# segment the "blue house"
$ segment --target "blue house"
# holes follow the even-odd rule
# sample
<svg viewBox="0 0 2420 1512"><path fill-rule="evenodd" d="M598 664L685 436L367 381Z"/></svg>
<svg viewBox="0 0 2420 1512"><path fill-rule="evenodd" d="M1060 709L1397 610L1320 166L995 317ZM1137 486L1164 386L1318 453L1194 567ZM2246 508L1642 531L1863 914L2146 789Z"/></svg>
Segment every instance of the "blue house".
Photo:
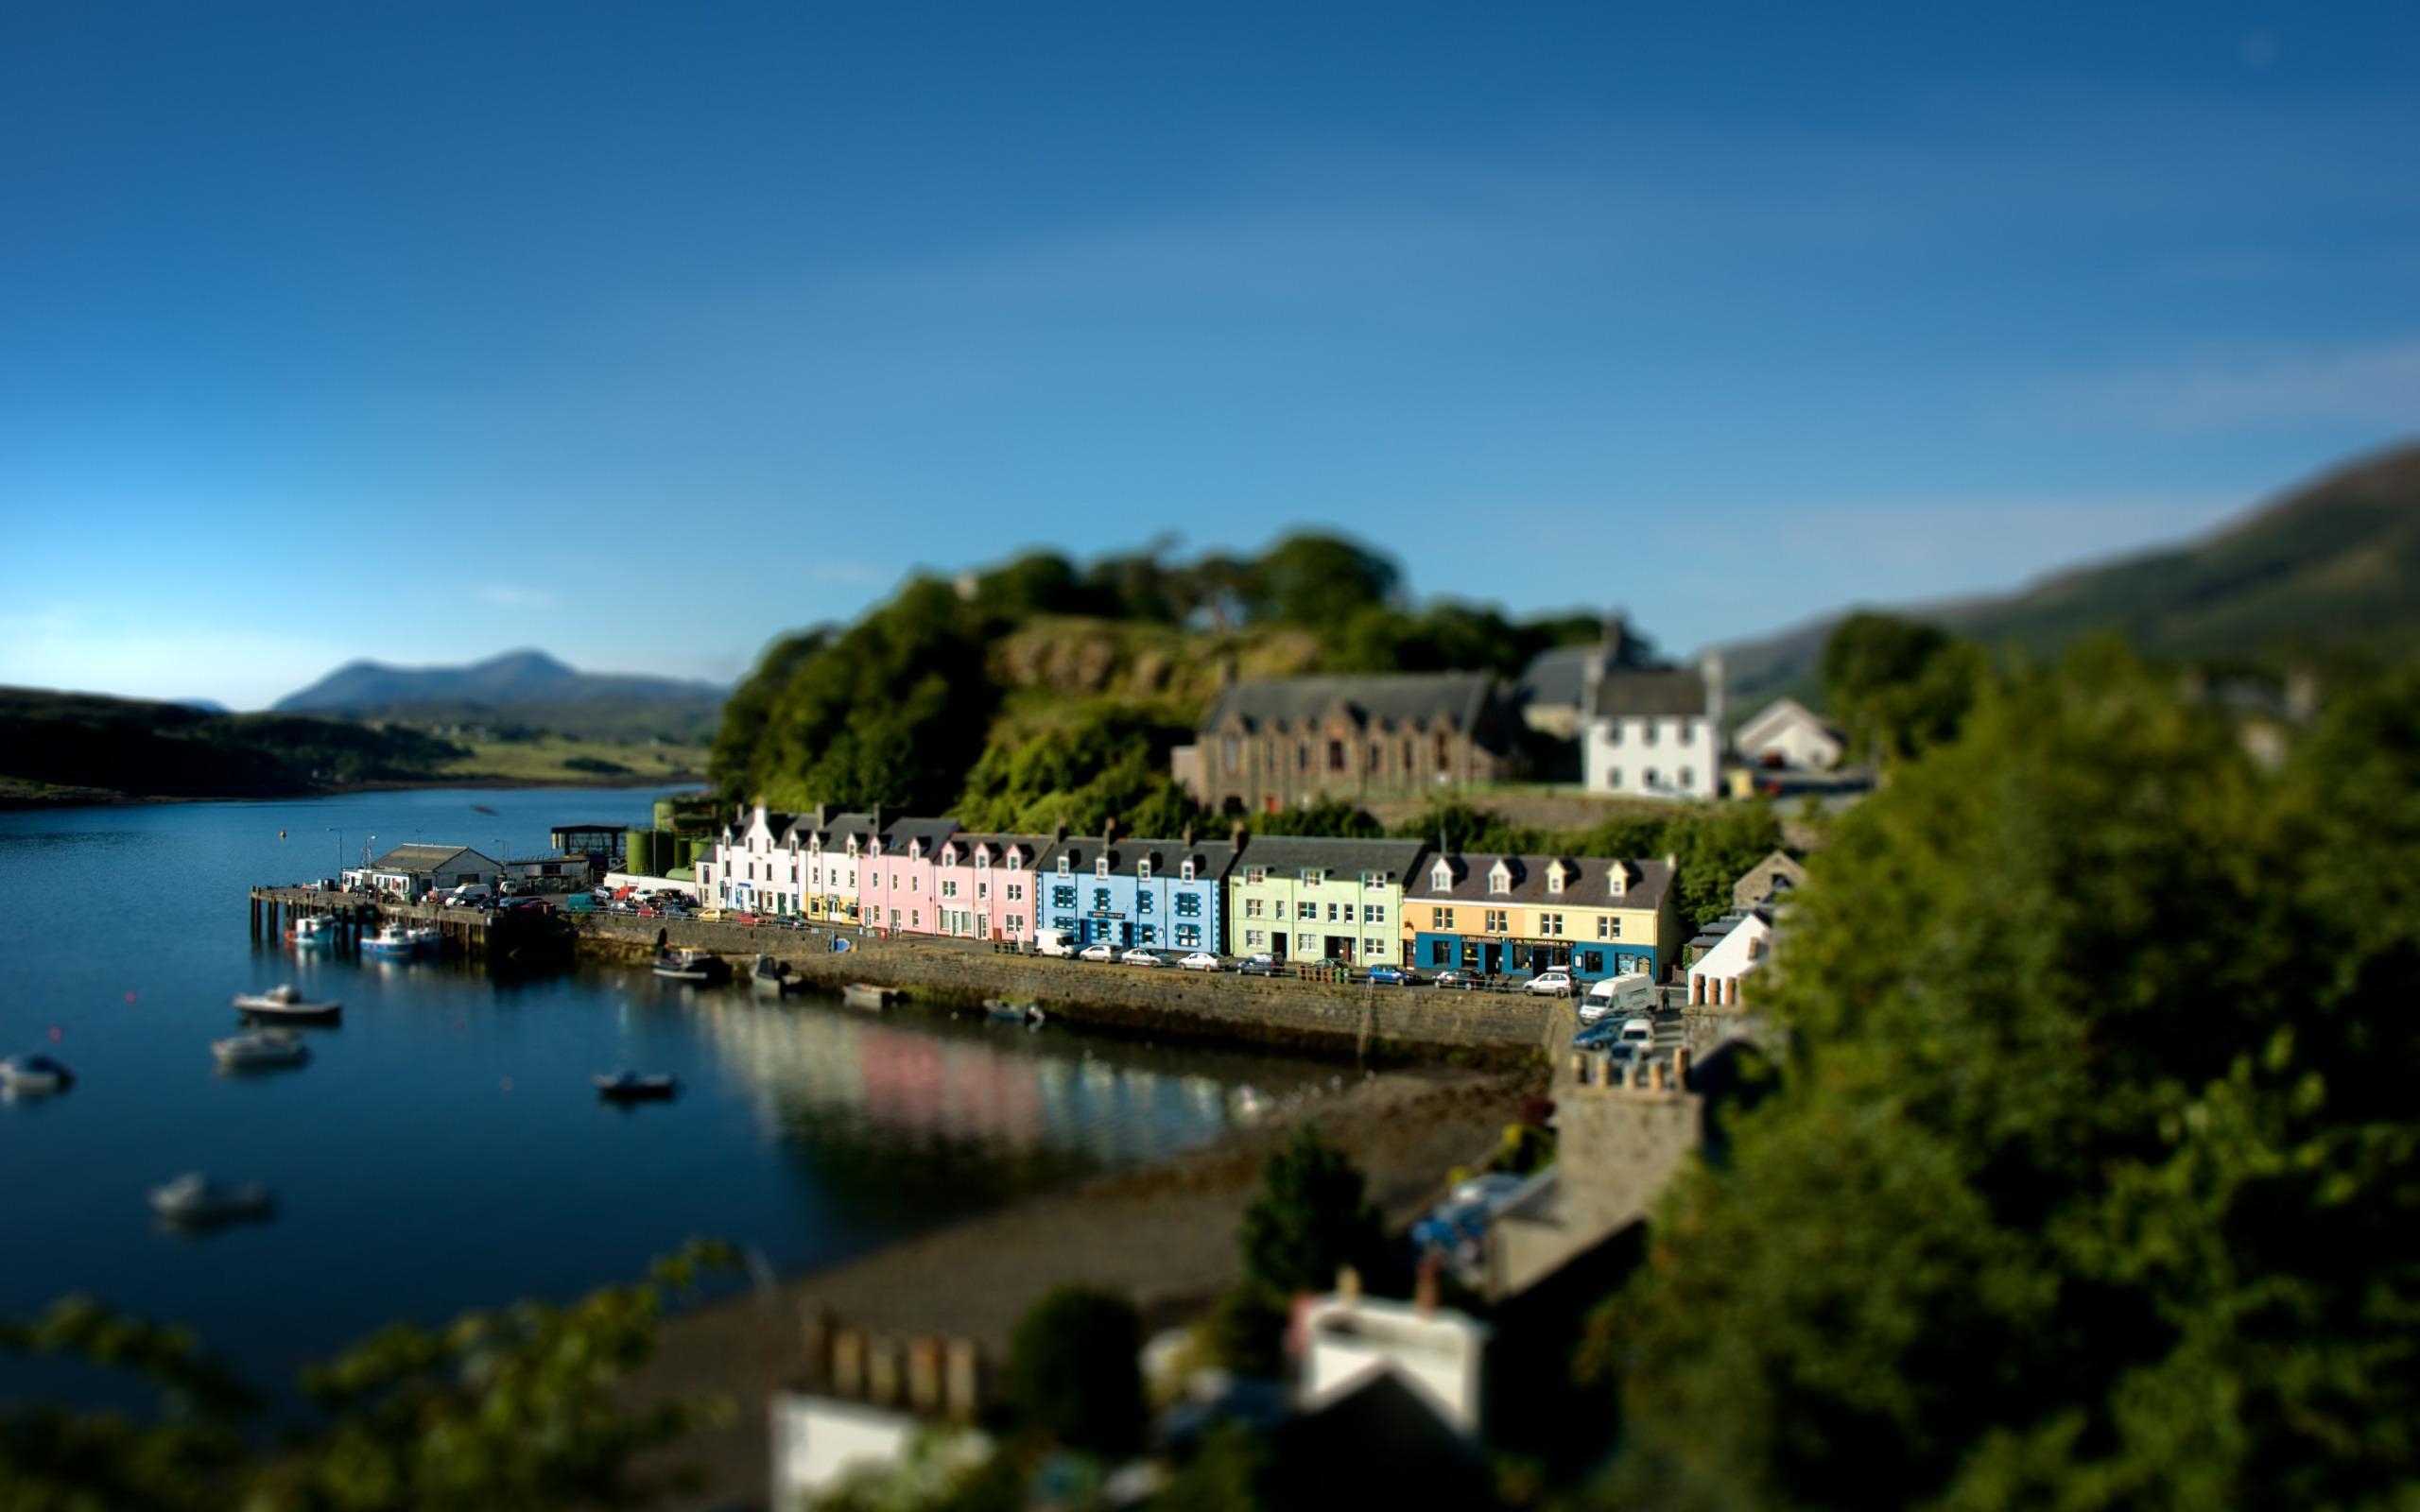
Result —
<svg viewBox="0 0 2420 1512"><path fill-rule="evenodd" d="M1042 878L1042 926L1068 931L1081 947L1104 941L1121 950L1139 946L1168 950L1224 952L1223 883L1235 861L1235 847L1228 842L1200 842L1189 838L1070 840L1062 845Z"/></svg>

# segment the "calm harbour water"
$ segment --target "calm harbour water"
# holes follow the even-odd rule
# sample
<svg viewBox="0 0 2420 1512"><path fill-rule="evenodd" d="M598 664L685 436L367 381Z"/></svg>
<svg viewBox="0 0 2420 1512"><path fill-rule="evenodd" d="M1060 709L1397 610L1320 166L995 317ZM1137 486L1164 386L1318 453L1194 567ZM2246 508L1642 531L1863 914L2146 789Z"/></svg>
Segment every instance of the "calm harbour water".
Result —
<svg viewBox="0 0 2420 1512"><path fill-rule="evenodd" d="M645 822L653 792L408 791L317 799L0 814L0 1054L49 1050L78 1075L65 1095L0 1104L0 1315L26 1316L61 1294L86 1291L131 1313L188 1324L266 1386L396 1316L428 1321L524 1297L562 1297L628 1278L692 1235L732 1239L786 1271L829 1263L1016 1197L1202 1143L1228 1126L1236 1088L1286 1091L1333 1069L1303 1059L1122 1041L1050 1025L1037 1032L908 1007L876 1019L819 996L760 1005L743 988L685 988L629 969L585 966L562 976L507 984L458 963L389 963L305 954L249 938L246 887L333 873L337 856L420 838L535 854L557 821ZM289 980L347 1005L341 1027L308 1032L316 1058L297 1072L219 1075L207 1042L239 1029L229 995ZM282 1204L274 1221L190 1236L154 1225L144 1193L186 1169L272 1185ZM598 1103L588 1077L625 1065L681 1076L680 1101L621 1109ZM59 1388L55 1373L0 1355L0 1397Z"/></svg>

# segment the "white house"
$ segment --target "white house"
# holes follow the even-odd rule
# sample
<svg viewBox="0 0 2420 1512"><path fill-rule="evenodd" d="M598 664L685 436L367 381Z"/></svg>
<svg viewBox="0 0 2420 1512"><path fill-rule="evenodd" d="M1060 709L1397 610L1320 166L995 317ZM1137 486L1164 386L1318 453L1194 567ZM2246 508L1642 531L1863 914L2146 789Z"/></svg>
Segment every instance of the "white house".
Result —
<svg viewBox="0 0 2420 1512"><path fill-rule="evenodd" d="M1393 1372L1445 1422L1467 1438L1478 1438L1482 1426L1485 1355L1493 1332L1489 1325L1454 1311L1439 1308L1428 1292L1412 1304L1363 1297L1356 1286L1309 1301L1301 1317L1306 1348L1299 1391L1301 1408L1310 1412L1349 1394L1380 1370Z"/></svg>
<svg viewBox="0 0 2420 1512"><path fill-rule="evenodd" d="M1845 755L1846 744L1843 734L1792 698L1778 698L1746 720L1734 734L1734 747L1743 759L1755 765L1807 770L1828 770Z"/></svg>
<svg viewBox="0 0 2420 1512"><path fill-rule="evenodd" d="M1692 1005L1738 1006L1742 980L1770 958L1773 933L1770 910L1760 908L1746 915L1688 971L1689 1002Z"/></svg>
<svg viewBox="0 0 2420 1512"><path fill-rule="evenodd" d="M726 826L697 866L699 894L717 906L780 915L803 915L808 888L807 845L812 834L810 817L770 812L759 803Z"/></svg>
<svg viewBox="0 0 2420 1512"><path fill-rule="evenodd" d="M1618 629L1610 627L1606 652L1589 662L1582 706L1582 742L1584 786L1591 792L1639 797L1711 799L1720 789L1722 750L1722 669L1719 654L1708 653L1698 669L1628 664L1618 657Z"/></svg>
<svg viewBox="0 0 2420 1512"><path fill-rule="evenodd" d="M378 893L416 900L434 892L467 884L493 885L499 881L499 864L479 852L459 846L418 843L396 846L365 868L347 869L344 879L363 883Z"/></svg>

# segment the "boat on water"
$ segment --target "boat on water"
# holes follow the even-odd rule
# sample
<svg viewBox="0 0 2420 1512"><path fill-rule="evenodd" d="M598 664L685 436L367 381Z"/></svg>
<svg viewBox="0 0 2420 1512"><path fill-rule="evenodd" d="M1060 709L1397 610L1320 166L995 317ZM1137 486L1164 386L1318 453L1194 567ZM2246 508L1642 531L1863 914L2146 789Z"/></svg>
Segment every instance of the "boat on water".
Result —
<svg viewBox="0 0 2420 1512"><path fill-rule="evenodd" d="M226 1070L245 1070L277 1068L304 1065L310 1058L310 1048L289 1035L276 1030L243 1034L212 1041L211 1048L220 1067Z"/></svg>
<svg viewBox="0 0 2420 1512"><path fill-rule="evenodd" d="M0 1090L16 1096L45 1095L65 1090L73 1085L75 1075L66 1066L47 1055L32 1054L0 1058Z"/></svg>
<svg viewBox="0 0 2420 1512"><path fill-rule="evenodd" d="M882 1010L904 994L897 988L863 983L852 983L844 986L841 993L844 1004L853 1007L873 1010Z"/></svg>
<svg viewBox="0 0 2420 1512"><path fill-rule="evenodd" d="M1030 1000L1011 1000L996 998L985 998L982 1005L987 1016L992 1019L1037 1025L1044 1021L1045 1013L1037 1002Z"/></svg>
<svg viewBox="0 0 2420 1512"><path fill-rule="evenodd" d="M614 1074L594 1075L593 1081L600 1097L612 1102L631 1102L648 1100L668 1100L676 1096L679 1090L678 1078L668 1074L643 1074L626 1069Z"/></svg>
<svg viewBox="0 0 2420 1512"><path fill-rule="evenodd" d="M332 916L313 915L297 918L286 932L286 938L300 949L332 945L338 939L338 922Z"/></svg>
<svg viewBox="0 0 2420 1512"><path fill-rule="evenodd" d="M653 974L662 979L694 983L716 982L728 974L729 967L720 957L708 951L691 948L681 948L664 952L655 957L652 967Z"/></svg>
<svg viewBox="0 0 2420 1512"><path fill-rule="evenodd" d="M805 978L792 970L788 964L769 954L759 954L752 966L751 982L752 990L760 995L778 996L803 991L808 985Z"/></svg>
<svg viewBox="0 0 2420 1512"><path fill-rule="evenodd" d="M363 938L360 948L364 954L390 958L406 957L418 954L422 947L414 930L399 922L389 921Z"/></svg>
<svg viewBox="0 0 2420 1512"><path fill-rule="evenodd" d="M221 1184L199 1173L188 1173L148 1193L154 1212L170 1223L198 1226L214 1225L269 1216L275 1203L269 1188L259 1183Z"/></svg>
<svg viewBox="0 0 2420 1512"><path fill-rule="evenodd" d="M266 992L235 995L232 1000L234 1007L247 1016L294 1022L334 1022L340 1017L342 1005L337 1001L317 1002L304 999L299 988L290 984L284 984Z"/></svg>

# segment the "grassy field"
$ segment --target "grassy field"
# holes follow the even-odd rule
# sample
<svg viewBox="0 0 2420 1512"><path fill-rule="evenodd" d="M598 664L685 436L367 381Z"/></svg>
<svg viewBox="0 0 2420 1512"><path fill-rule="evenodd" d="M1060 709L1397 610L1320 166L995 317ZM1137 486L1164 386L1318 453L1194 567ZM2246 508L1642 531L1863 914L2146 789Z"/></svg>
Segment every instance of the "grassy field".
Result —
<svg viewBox="0 0 2420 1512"><path fill-rule="evenodd" d="M703 747L615 742L544 735L523 741L468 742L473 753L444 765L443 776L529 782L599 783L623 782L632 785L698 779L704 773L707 752Z"/></svg>

